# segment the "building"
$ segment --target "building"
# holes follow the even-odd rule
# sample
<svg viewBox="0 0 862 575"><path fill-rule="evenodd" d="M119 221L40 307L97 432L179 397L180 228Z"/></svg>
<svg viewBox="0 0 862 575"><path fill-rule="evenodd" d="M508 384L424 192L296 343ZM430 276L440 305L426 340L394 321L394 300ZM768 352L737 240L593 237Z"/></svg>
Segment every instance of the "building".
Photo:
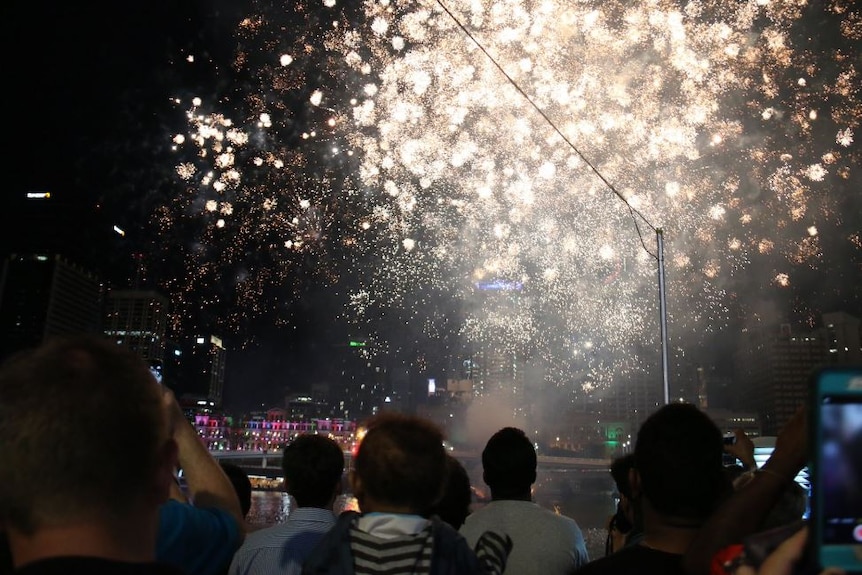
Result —
<svg viewBox="0 0 862 575"><path fill-rule="evenodd" d="M781 428L808 399L808 382L813 371L826 365L851 363L859 359L859 319L844 313L832 313L823 315L823 326L812 330L796 331L789 323L745 329L740 335L735 361L736 382L742 405L747 406L756 413L764 436L776 436Z"/></svg>
<svg viewBox="0 0 862 575"><path fill-rule="evenodd" d="M109 290L107 298L103 333L119 345L129 348L150 363L164 364L166 351L166 332L168 320L169 304L168 298L154 291L124 290Z"/></svg>
<svg viewBox="0 0 862 575"><path fill-rule="evenodd" d="M165 383L172 388L183 405L206 407L213 412L218 412L222 406L227 351L221 338L214 335L199 335L193 337L167 341L168 352L165 367Z"/></svg>
<svg viewBox="0 0 862 575"><path fill-rule="evenodd" d="M704 409L706 414L710 417L719 429L726 435L732 434L735 430L740 429L744 431L747 436L753 438L762 436L761 429L756 413L752 412L742 412L719 408Z"/></svg>
<svg viewBox="0 0 862 575"><path fill-rule="evenodd" d="M490 399L511 407L514 418L522 418L531 412L531 398L526 394L527 361L526 344L511 318L523 313L522 288L521 282L497 278L476 281L470 303L476 314L483 318L481 322L484 327L468 337L460 357L458 368L452 371L456 378L470 380L474 399L486 400Z"/></svg>
<svg viewBox="0 0 862 575"><path fill-rule="evenodd" d="M589 395L585 411L594 414L603 422L623 422L627 430L637 430L646 418L662 405L664 392L659 355L641 346L634 349L628 359L628 368L614 373L609 385L596 387ZM671 401L678 401L679 397L672 397Z"/></svg>
<svg viewBox="0 0 862 575"><path fill-rule="evenodd" d="M103 296L103 284L97 276L57 255L29 254L13 254L5 258L0 276L0 357L5 357L22 349L37 346L51 336L69 334L100 334Z"/></svg>
<svg viewBox="0 0 862 575"><path fill-rule="evenodd" d="M386 402L391 401L391 383L387 368L374 353L370 353L364 339L349 339L347 343L334 345L331 354L329 397L327 401L332 408L332 413L340 419L363 420L378 413Z"/></svg>
<svg viewBox="0 0 862 575"><path fill-rule="evenodd" d="M725 409L737 409L741 408L738 395L735 391L733 383L733 378L729 375L720 372L715 364L702 365L697 368L697 405L702 409L710 409L714 408Z"/></svg>
<svg viewBox="0 0 862 575"><path fill-rule="evenodd" d="M479 397L490 395L508 398L516 402L523 401L525 394L525 381L526 361L523 353L515 349L509 349L502 343L497 343L490 341L479 342L475 352L471 355L470 360L472 367L470 377L475 396Z"/></svg>
<svg viewBox="0 0 862 575"><path fill-rule="evenodd" d="M859 318L843 312L824 313L822 318L825 334L827 349L827 364L862 364L862 334Z"/></svg>
<svg viewBox="0 0 862 575"><path fill-rule="evenodd" d="M331 407L329 403L318 394L315 394L313 390L312 393L302 394L293 394L285 398L287 418L293 420L309 420L328 417L331 413Z"/></svg>

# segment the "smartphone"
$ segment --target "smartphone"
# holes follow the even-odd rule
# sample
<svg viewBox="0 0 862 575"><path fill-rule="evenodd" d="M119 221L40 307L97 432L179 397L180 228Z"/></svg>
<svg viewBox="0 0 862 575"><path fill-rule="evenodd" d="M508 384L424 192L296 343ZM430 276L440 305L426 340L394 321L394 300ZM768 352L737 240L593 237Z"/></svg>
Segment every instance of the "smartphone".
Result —
<svg viewBox="0 0 862 575"><path fill-rule="evenodd" d="M740 465L741 463L735 456L729 453L725 452L723 455L723 465L727 466ZM723 444L726 446L733 446L736 442L736 438L735 434L729 434L723 436Z"/></svg>
<svg viewBox="0 0 862 575"><path fill-rule="evenodd" d="M812 395L810 424L811 434L811 519L810 556L821 568L838 567L849 573L862 573L862 366L852 368L835 366L817 370L812 377L810 391Z"/></svg>

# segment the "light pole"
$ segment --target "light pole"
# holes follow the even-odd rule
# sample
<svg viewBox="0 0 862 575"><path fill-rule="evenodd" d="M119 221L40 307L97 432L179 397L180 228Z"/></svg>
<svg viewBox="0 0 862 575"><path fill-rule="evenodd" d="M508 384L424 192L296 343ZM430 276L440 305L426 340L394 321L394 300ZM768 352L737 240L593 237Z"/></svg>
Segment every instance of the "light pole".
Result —
<svg viewBox="0 0 862 575"><path fill-rule="evenodd" d="M663 233L662 228L656 228L658 273L660 326L663 388L663 397L665 406L669 403L669 384L668 351L667 316L666 305Z"/></svg>

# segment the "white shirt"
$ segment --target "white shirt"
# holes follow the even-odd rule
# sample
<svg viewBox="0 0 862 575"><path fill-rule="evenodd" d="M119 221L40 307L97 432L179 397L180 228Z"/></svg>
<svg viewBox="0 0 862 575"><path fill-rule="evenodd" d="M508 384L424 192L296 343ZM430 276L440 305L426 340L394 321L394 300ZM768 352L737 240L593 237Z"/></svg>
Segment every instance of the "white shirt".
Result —
<svg viewBox="0 0 862 575"><path fill-rule="evenodd" d="M497 500L470 514L459 531L473 548L483 532L492 530L509 535L513 544L504 573L515 575L557 575L570 574L589 561L584 538L579 526L573 519L553 512L529 501L513 500Z"/></svg>

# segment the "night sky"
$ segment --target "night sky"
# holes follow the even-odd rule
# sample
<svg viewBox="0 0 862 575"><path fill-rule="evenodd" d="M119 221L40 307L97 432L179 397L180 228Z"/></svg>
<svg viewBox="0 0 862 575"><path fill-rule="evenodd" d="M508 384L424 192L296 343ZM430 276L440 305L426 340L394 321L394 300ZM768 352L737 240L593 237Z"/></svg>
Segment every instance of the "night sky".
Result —
<svg viewBox="0 0 862 575"><path fill-rule="evenodd" d="M153 242L170 241L159 237L148 219L152 211L173 190L165 183L164 170L173 163L167 134L183 131L183 118L167 100L180 85L188 92L214 90L236 81L231 65L235 48L232 37L244 3L161 0L127 3L102 0L77 3L39 0L4 2L3 8L5 58L2 67L6 112L4 126L4 208L2 212L2 244L10 249L30 245L59 246L72 257L96 267L111 284L124 288L135 278L134 253L150 253ZM320 366L330 364L332 350L355 333L330 312L343 295L345 286L334 280L328 289L316 288L314 273L299 271L296 296L288 305L291 325L276 327L265 316L243 322L245 350L234 349L230 357L226 403L242 408L280 402L284 388L293 384L296 390L324 375ZM817 299L826 312L839 308L862 316L862 266L858 251L826 269L798 273L793 293L784 295L784 302L763 298L762 307L795 306L802 300ZM143 285L156 285L172 272L170 262L149 262ZM53 197L50 212L21 199L26 191L50 191ZM859 229L858 201L847 202L844 229ZM712 352L732 347L733 337L713 341ZM179 66L182 56L194 53L199 65ZM204 314L191 321L198 328L215 319ZM114 224L127 231L124 238L112 232ZM429 341L417 339L413 345L428 350ZM48 223L52 233L38 232ZM833 290L835 281L847 287Z"/></svg>
<svg viewBox="0 0 862 575"><path fill-rule="evenodd" d="M171 65L180 53L193 53L207 61L206 69L226 69L233 47L222 41L235 19L224 11L232 2L156 1L125 3L98 0L79 3L40 0L3 3L5 60L2 64L7 106L4 202L7 207L2 210L2 246L6 249L35 246L59 250L73 260L89 265L119 289L131 285L135 277L134 253L147 253L152 236L146 218L158 180L154 176L166 163L164 134L172 113L166 98L180 81L192 89L196 79L187 73L179 80ZM263 341L230 356L228 381L248 381L243 390L227 387L225 401L243 408L281 402L283 386L271 384L280 378L303 379L313 362L297 360L315 356L311 351L332 337L310 320L285 333L264 324L260 329ZM23 199L27 191L51 191L51 204L34 204ZM153 275L145 277L141 287L153 286L159 279ZM127 232L123 238L112 231L114 224ZM201 84L212 80L202 71Z"/></svg>

